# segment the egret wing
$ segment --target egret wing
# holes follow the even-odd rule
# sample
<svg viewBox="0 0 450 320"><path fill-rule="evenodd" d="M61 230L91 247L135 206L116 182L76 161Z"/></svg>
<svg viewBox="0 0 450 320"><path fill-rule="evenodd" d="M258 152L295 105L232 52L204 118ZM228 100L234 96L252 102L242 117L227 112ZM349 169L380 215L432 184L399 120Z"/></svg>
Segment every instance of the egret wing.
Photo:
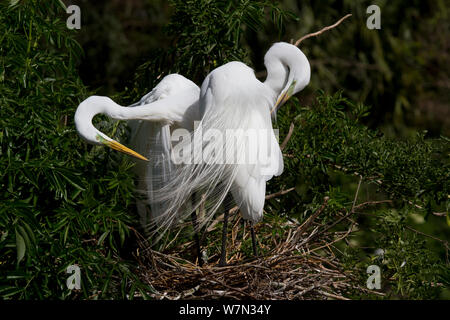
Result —
<svg viewBox="0 0 450 320"><path fill-rule="evenodd" d="M158 122L141 120L132 120L128 122L131 129L130 143L134 150L148 158L150 162L137 161L134 169L137 176L138 185L137 188L141 196L137 203L138 213L139 213L141 225L147 226L152 222L156 222L167 209L167 203L164 201L158 201L154 199L154 191L162 189L170 180L175 167L171 159L171 152L172 148L170 136L170 125L162 122ZM156 101L173 100L168 98L175 98L177 94L184 93L191 91L192 95L197 95L200 89L191 81L180 75L173 74L167 76L152 90L147 94L138 102L129 107L134 107L151 104ZM183 110L178 110L179 113L183 114L182 120L175 125L180 125L186 119L194 118L196 113L195 107L187 100L185 105L177 103ZM148 203L151 210L148 210Z"/></svg>
<svg viewBox="0 0 450 320"><path fill-rule="evenodd" d="M244 219L256 222L262 218L265 199L266 181L270 180L273 176L277 176L281 174L283 170L283 160L280 148L272 127L269 114L263 110L253 109L250 117L249 128L254 130L256 134L249 134L246 138L249 144L244 144L244 150L239 151L242 156L237 171L231 190L233 197L240 208Z"/></svg>

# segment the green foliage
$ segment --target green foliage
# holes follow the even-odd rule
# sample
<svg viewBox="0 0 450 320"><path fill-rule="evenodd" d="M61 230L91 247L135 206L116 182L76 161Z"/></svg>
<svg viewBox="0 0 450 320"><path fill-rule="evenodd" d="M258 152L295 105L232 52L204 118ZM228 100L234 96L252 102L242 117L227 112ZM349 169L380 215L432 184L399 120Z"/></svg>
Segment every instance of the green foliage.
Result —
<svg viewBox="0 0 450 320"><path fill-rule="evenodd" d="M401 297L429 299L439 296L439 288L436 284L438 279L442 272L439 268L439 259L434 253L427 249L425 240L417 235L405 229L399 218L401 218L401 213L387 211L379 216L378 222L381 226L376 229L376 246L380 248L386 248L381 261L383 277L394 289L393 294Z"/></svg>
<svg viewBox="0 0 450 320"><path fill-rule="evenodd" d="M305 179L320 188L326 188L326 178L320 175L327 175L329 165L343 169L350 173L357 173L368 179L393 198L404 199L414 199L434 210L443 209L448 199L449 189L450 165L448 155L449 141L445 139L426 140L423 134L418 134L416 138L401 141L383 137L381 133L369 129L361 124L361 118L368 116L368 109L361 105L353 104L339 93L333 96L323 94L318 97L317 104L310 108L299 108L292 105L291 109L282 114L280 126L288 128L288 122L293 120L297 127L285 153L292 153L293 157L288 158L288 171L291 166L301 168L300 175L291 176L292 184ZM294 120L293 114L299 114Z"/></svg>
<svg viewBox="0 0 450 320"><path fill-rule="evenodd" d="M410 229L412 215L418 215L423 221L418 227L423 229L429 220L445 229L438 235L445 240L450 233L444 217L436 221L433 212L448 212L450 187L449 141L445 138L430 140L419 134L414 139L400 140L385 137L379 132L371 130L361 124L361 119L369 115L369 110L364 106L350 102L339 93L332 96L320 93L315 105L311 107L302 107L294 100L280 110L279 125L282 132L281 137L285 136L291 120L296 125L295 130L285 150L285 171L281 177L270 181L268 193L295 186L296 193L269 202L265 209L269 212L283 214L303 220L317 210L325 195L330 196L329 205L321 217L323 223L335 222L340 213L350 212L353 200L361 201L362 196L355 198L358 178L351 178L355 174L362 177L363 189L368 189L366 201L391 200L390 206L382 210L365 210L355 214L358 230L350 237L351 245L340 247L346 254L341 256L349 268L359 272L361 284L367 279L366 269L370 264L379 263L382 269L384 291L388 297L415 298L438 298L443 285L449 278L444 271L447 266L448 244L438 243L438 248L425 242L425 236ZM378 247L385 251L384 261L373 262L373 253ZM336 231L346 227L346 222L336 225Z"/></svg>
<svg viewBox="0 0 450 320"><path fill-rule="evenodd" d="M81 49L65 25L65 9L60 1L30 1L2 2L0 12L0 144L0 296L5 299L25 298L29 299L91 297L123 297L136 287L136 279L126 262L117 256L129 233L129 225L134 221L128 211L132 200L133 184L128 162L114 154L106 155L103 149L89 147L77 136L72 119L76 106L88 93L78 77L75 66L81 53ZM66 267L75 263L81 267L82 288L81 292L71 291L66 288ZM111 162L104 156L113 156Z"/></svg>
<svg viewBox="0 0 450 320"><path fill-rule="evenodd" d="M126 261L132 251L127 245L133 241L134 208L133 181L129 159L99 147L87 146L76 134L72 118L76 107L90 93L80 80L76 66L82 51L65 24L66 13L60 0L1 2L0 14L0 296L4 299L59 299L132 298L137 290L144 297L153 289L143 285L135 275L135 261ZM312 84L332 91L343 83L355 83L343 92L353 99L347 99L340 93L333 95L321 93L313 106L303 107L295 97L279 111L278 124L283 139L292 121L295 125L295 131L285 150L285 172L268 184L268 194L295 186L295 192L266 202L266 217L274 227L261 227L263 235L279 239L285 231L285 214L302 222L321 205L325 195L330 197L328 205L316 222L333 223L342 212L349 212L359 188L355 172L363 178L361 188L367 191L366 201L392 199L390 206L355 213L358 230L348 243L340 243L339 258L365 283L367 265L377 263L382 267L384 290L388 297L415 298L433 298L439 296L441 286L449 283L448 263L441 242L437 247L410 228L413 216L424 221L416 228L434 227L428 232L445 240L449 230L444 217L435 217L432 212L449 212L449 141L446 137L430 140L424 134L402 141L391 139L362 125L369 117L369 107L351 101L372 97L371 118L383 107L386 100L377 100L387 91L401 96L394 101L404 101L422 85L415 69L400 79L394 75L402 74L412 62L405 58L394 72L389 68L407 52L409 57L416 52L405 39L406 49L398 48L397 38L406 37L407 31L392 35L391 42L374 33L361 35L371 39L368 45L353 46L354 35L363 30L354 25L331 40L328 36L315 45L301 47L308 53L323 60L313 62L314 81L329 77L329 82ZM260 33L261 28L267 28L269 14L278 34L283 34L285 20L292 16L270 1L209 1L187 1L171 0L175 12L165 32L172 44L169 50L156 51L138 71L131 88L115 98L126 101L133 101L152 87L163 74L179 72L199 83L210 70L231 60L250 61L248 37L256 34L272 43L276 37ZM338 15L335 11L317 9L313 3L305 1L301 18L305 28L318 29L329 23L328 17ZM376 65L376 77L365 69L349 68L344 74L325 62L334 50L350 54L346 62L358 61ZM66 267L75 263L81 267L82 291L66 290ZM119 136L125 133L123 125L101 121L99 125L108 135ZM383 248L385 255L381 261L372 254L376 248ZM364 18L364 12L355 3L358 21ZM349 226L345 219L332 230L341 230ZM374 44L378 44L372 56L364 56ZM244 244L245 254L251 254L250 241ZM325 17L311 20L311 11ZM389 10L398 10L407 8L393 4ZM342 8L347 9L352 5L344 0ZM407 15L407 21L414 20L414 15ZM430 52L432 62L437 57Z"/></svg>
<svg viewBox="0 0 450 320"><path fill-rule="evenodd" d="M164 31L171 40L171 46L167 49L158 50L147 63L143 64L137 72L137 78L132 89L142 93L153 87L157 78L170 73L179 73L200 84L208 73L215 68L230 61L242 61L246 63L250 62L243 37L250 30L256 32L267 24L266 17L270 15L272 22L276 24L280 31L283 27L285 20L294 17L288 12L280 9L277 4L270 0L251 1L247 0L187 0L171 0L170 2L174 10L171 20Z"/></svg>
<svg viewBox="0 0 450 320"><path fill-rule="evenodd" d="M372 115L364 121L371 125L386 124L384 131L392 133L406 135L414 135L414 130L406 130L409 126L427 129L436 137L442 132L449 136L449 124L448 103L450 99L448 87L449 63L448 47L449 27L449 7L445 0L429 1L418 0L393 2L384 0L371 1L367 0L360 1L346 0L339 1L331 0L318 1L310 0L303 1L285 0L284 5L299 16L299 24L290 24L286 30L287 39L313 32L333 23L338 19L348 13L352 13L352 17L336 29L316 38L306 40L301 47L312 63L314 76L310 88L314 90L320 89L330 93L345 87L344 95L352 100L372 106ZM369 30L366 26L368 15L365 10L373 3L381 8L381 30Z"/></svg>

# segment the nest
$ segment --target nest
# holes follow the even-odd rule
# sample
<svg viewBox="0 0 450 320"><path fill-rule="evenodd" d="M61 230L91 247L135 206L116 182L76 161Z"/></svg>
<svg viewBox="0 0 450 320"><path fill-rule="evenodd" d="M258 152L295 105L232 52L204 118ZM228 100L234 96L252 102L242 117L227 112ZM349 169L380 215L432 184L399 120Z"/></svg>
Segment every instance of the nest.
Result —
<svg viewBox="0 0 450 320"><path fill-rule="evenodd" d="M366 289L356 277L344 269L334 253L336 243L347 238L353 231L353 223L346 214L330 225L321 225L313 222L327 204L326 198L324 204L302 224L287 220L282 238L272 237L270 233L264 238L271 239L262 249L266 249L266 253L255 258L247 259L243 258L241 247L246 235L239 240L238 234L239 216L235 214L228 251L234 251L227 260L227 267L218 267L218 255L209 258L206 264L200 266L182 256L194 249L194 243L190 242L169 253L164 253L153 250L145 245L145 241L141 241L140 253L138 257L140 278L151 286L155 290L149 295L156 299L231 299L280 300L303 299L333 299L346 300L354 292L380 294ZM347 231L329 232L332 227L343 220L348 220L350 225ZM257 234L261 234L264 228L270 229L272 225L258 225ZM220 225L216 223L206 231L213 232Z"/></svg>

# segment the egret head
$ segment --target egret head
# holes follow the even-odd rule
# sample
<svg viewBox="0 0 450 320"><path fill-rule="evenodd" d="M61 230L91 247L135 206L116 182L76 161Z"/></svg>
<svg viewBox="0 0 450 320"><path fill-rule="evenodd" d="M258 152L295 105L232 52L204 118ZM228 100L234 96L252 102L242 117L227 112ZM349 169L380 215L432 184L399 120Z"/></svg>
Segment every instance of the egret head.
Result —
<svg viewBox="0 0 450 320"><path fill-rule="evenodd" d="M274 112L286 102L289 98L305 88L309 84L311 71L309 61L300 49L294 45L288 43L280 42L274 44L267 52L264 59L268 74L265 83L274 90L277 95L277 97L273 111Z"/></svg>
<svg viewBox="0 0 450 320"><path fill-rule="evenodd" d="M75 125L78 133L86 142L96 145L103 145L113 149L132 156L139 159L148 161L148 159L136 152L128 148L116 141L110 138L100 131L96 129L92 123L94 116L101 113L108 114L110 108L116 105L114 101L107 97L95 96L91 96L82 102L78 107L75 114Z"/></svg>

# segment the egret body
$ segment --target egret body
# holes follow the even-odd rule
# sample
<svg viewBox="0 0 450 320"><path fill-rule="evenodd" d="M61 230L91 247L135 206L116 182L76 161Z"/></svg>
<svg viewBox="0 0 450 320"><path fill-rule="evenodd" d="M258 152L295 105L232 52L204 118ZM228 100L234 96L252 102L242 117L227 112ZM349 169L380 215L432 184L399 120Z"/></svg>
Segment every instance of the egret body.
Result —
<svg viewBox="0 0 450 320"><path fill-rule="evenodd" d="M241 211L243 218L253 225L262 219L264 206L266 182L283 172L283 160L281 151L272 127L272 120L278 108L292 96L302 90L310 82L310 65L305 55L294 45L280 42L273 45L265 55L264 62L267 69L267 79L263 82L259 81L251 68L240 62L230 62L213 70L204 80L200 89L189 80L179 75L167 75L151 92L131 107L122 107L106 97L93 96L82 102L76 111L75 122L78 133L89 143L102 144L140 159L138 163L144 183L140 187L150 192L148 198L150 203L164 203L153 221L161 235L203 204L206 212L199 223L203 225L208 223L230 192ZM168 137L170 128L179 127L189 130L191 137L186 149L191 152L183 156L190 157L203 153L203 161L199 163L187 163L170 166L170 175L159 168L156 176L152 168L156 164L143 161L151 157L152 148L161 148L166 160L172 145ZM138 152L127 148L98 131L92 124L92 119L98 112L119 120L139 120L132 123L133 130L131 143ZM212 138L200 142L194 138L198 132L215 132L224 135L227 130L236 131L249 129L268 132L261 137L245 137L239 134L233 144ZM236 156L239 161L231 163L217 162L216 154L204 154L207 148ZM265 161L245 162L254 153L266 154ZM194 193L203 194L193 205L186 205ZM162 173L164 181L156 182ZM195 119L200 122L194 125ZM204 202L205 196L209 201Z"/></svg>

